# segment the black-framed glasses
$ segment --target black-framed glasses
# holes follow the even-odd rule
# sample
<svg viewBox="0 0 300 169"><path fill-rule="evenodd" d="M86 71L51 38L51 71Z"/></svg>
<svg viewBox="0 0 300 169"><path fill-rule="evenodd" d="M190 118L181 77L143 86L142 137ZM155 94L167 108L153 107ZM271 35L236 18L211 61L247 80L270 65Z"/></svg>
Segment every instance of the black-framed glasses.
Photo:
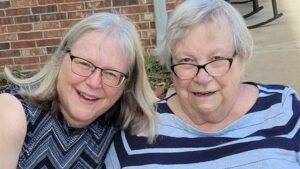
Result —
<svg viewBox="0 0 300 169"><path fill-rule="evenodd" d="M189 63L180 63L171 65L170 67L174 74L179 78L183 80L192 79L199 73L200 69L204 69L209 75L214 77L221 76L225 74L230 70L233 60L233 59L236 54L236 51L231 58L222 58L214 60L202 65L198 65Z"/></svg>
<svg viewBox="0 0 300 169"><path fill-rule="evenodd" d="M80 57L79 57L72 55L70 50L68 50L67 53L69 54L71 61L71 66L72 72L80 76L87 77L88 77L91 75L98 69L100 70L101 79L103 83L109 86L114 87L119 87L128 77L128 75L116 70L110 69L104 69L96 66L92 63Z"/></svg>

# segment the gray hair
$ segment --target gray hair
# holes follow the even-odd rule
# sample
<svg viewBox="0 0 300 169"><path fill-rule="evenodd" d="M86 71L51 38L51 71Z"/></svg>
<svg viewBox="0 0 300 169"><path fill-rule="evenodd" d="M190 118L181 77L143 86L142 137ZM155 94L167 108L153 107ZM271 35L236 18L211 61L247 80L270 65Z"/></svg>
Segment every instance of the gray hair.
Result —
<svg viewBox="0 0 300 169"><path fill-rule="evenodd" d="M118 101L113 107L117 107L120 106L120 112L117 112L118 116L115 120L121 128L130 128L132 133L136 134L140 132L144 129L147 129L150 141L154 139L155 132L154 115L155 108L154 103L157 99L152 90L146 74L142 46L135 25L126 17L118 14L106 13L97 13L82 20L72 27L66 35L53 55L43 68L36 74L32 77L27 79L19 79L13 76L10 70L6 66L5 71L6 77L12 82L22 87L26 87L27 89L36 88L31 91L22 89L21 94L27 97L35 103L39 105L49 102L52 103L51 110L52 114L58 111L57 79L63 59L66 55L67 50L71 48L77 40L87 32L95 30L106 33L112 33L118 40L125 53L129 59L129 74L123 94Z"/></svg>
<svg viewBox="0 0 300 169"><path fill-rule="evenodd" d="M172 50L178 41L182 39L187 31L194 26L200 24L213 23L221 26L225 22L229 23L223 26L227 26L233 40L234 46L238 56L243 60L246 60L252 56L253 40L251 35L247 27L243 18L237 10L228 3L223 0L186 0L177 7L173 12L168 22L166 33L164 38L157 46L155 50L155 56L160 60L162 64L169 68L171 64L171 54Z"/></svg>

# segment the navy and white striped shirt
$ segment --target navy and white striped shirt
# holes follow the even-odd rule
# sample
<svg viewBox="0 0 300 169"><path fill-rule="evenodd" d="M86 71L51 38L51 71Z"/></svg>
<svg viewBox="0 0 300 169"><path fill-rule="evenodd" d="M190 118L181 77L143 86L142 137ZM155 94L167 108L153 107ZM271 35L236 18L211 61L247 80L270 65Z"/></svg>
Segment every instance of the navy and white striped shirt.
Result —
<svg viewBox="0 0 300 169"><path fill-rule="evenodd" d="M117 134L106 158L105 162L106 168L111 169L123 168L130 169L185 169L189 168L212 169L291 169L300 168L300 117L300 102L295 91L288 87L280 85L258 85L259 91L259 96L253 107L242 117L222 130L217 132L202 132L188 125L175 115L173 113L164 100L158 104L158 110L157 114L158 120L158 136L155 144L148 144L146 138L142 134L138 136L132 136L126 131L122 131Z"/></svg>

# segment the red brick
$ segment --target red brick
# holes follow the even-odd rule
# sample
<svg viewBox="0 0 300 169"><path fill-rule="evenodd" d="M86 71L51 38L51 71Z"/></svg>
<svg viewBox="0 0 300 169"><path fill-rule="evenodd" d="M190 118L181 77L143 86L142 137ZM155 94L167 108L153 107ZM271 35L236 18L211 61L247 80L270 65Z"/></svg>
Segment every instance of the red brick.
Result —
<svg viewBox="0 0 300 169"><path fill-rule="evenodd" d="M152 38L156 36L155 31L156 30L147 30L139 32L141 33L141 38Z"/></svg>
<svg viewBox="0 0 300 169"><path fill-rule="evenodd" d="M150 22L150 27L151 29L155 29L156 27L155 22Z"/></svg>
<svg viewBox="0 0 300 169"><path fill-rule="evenodd" d="M13 49L22 48L26 48L35 47L36 45L35 46L35 41L21 41L17 42L11 42L11 48Z"/></svg>
<svg viewBox="0 0 300 169"><path fill-rule="evenodd" d="M46 48L47 54L52 54L56 52L54 51L56 51L58 47L48 47Z"/></svg>
<svg viewBox="0 0 300 169"><path fill-rule="evenodd" d="M141 39L142 44L143 46L147 46L151 45L151 40L149 39Z"/></svg>
<svg viewBox="0 0 300 169"><path fill-rule="evenodd" d="M141 17L142 19L140 20L145 21L154 21L154 13L143 13L142 15L141 13Z"/></svg>
<svg viewBox="0 0 300 169"><path fill-rule="evenodd" d="M7 31L7 26L1 26L0 24L0 33L6 33Z"/></svg>
<svg viewBox="0 0 300 169"><path fill-rule="evenodd" d="M85 0L83 0L65 0L65 2L81 2Z"/></svg>
<svg viewBox="0 0 300 169"><path fill-rule="evenodd" d="M139 4L153 4L153 0L139 0Z"/></svg>
<svg viewBox="0 0 300 169"><path fill-rule="evenodd" d="M65 1L63 0L38 0L38 4L41 5L55 4L59 3L63 3Z"/></svg>
<svg viewBox="0 0 300 169"><path fill-rule="evenodd" d="M0 18L0 25L3 25L14 24L14 22L13 18Z"/></svg>
<svg viewBox="0 0 300 169"><path fill-rule="evenodd" d="M65 21L60 21L61 28L67 28L71 27L77 23L77 22L81 20L63 20Z"/></svg>
<svg viewBox="0 0 300 169"><path fill-rule="evenodd" d="M7 28L9 33L10 32L16 32L29 31L33 30L32 25L33 24L24 24L20 25L9 25Z"/></svg>
<svg viewBox="0 0 300 169"><path fill-rule="evenodd" d="M62 20L67 18L66 15L66 13L57 13L53 14L45 14L41 16L41 20L43 21L58 20Z"/></svg>
<svg viewBox="0 0 300 169"><path fill-rule="evenodd" d="M136 22L140 21L140 15L138 14L129 14L131 15L126 15L126 17L127 17L133 21Z"/></svg>
<svg viewBox="0 0 300 169"><path fill-rule="evenodd" d="M73 19L84 18L93 14L93 12L91 11L78 11L74 12L70 12L68 13L68 17L69 19Z"/></svg>
<svg viewBox="0 0 300 169"><path fill-rule="evenodd" d="M11 6L15 8L29 6L34 6L38 5L37 0L11 0Z"/></svg>
<svg viewBox="0 0 300 169"><path fill-rule="evenodd" d="M6 16L10 16L25 15L30 15L30 9L28 8L18 8L16 9L7 9L6 12Z"/></svg>
<svg viewBox="0 0 300 169"><path fill-rule="evenodd" d="M18 58L14 58L14 63L17 64L28 64L35 63L39 63L39 57L20 57Z"/></svg>
<svg viewBox="0 0 300 169"><path fill-rule="evenodd" d="M126 14L139 13L143 13L147 12L147 8L144 6L127 6L129 7L125 7L121 8L121 13Z"/></svg>
<svg viewBox="0 0 300 169"><path fill-rule="evenodd" d="M0 65L4 66L5 65L12 65L14 63L12 58L0 58Z"/></svg>
<svg viewBox="0 0 300 169"><path fill-rule="evenodd" d="M97 9L107 7L111 7L112 5L111 6L111 1L106 0L104 1L99 1L91 2L87 2L85 3L86 9Z"/></svg>
<svg viewBox="0 0 300 169"><path fill-rule="evenodd" d="M41 39L43 36L42 32L31 32L29 33L20 33L18 34L18 38L19 40L32 39Z"/></svg>
<svg viewBox="0 0 300 169"><path fill-rule="evenodd" d="M120 8L101 8L103 9L94 10L95 13L106 12L111 12L116 13L114 12L120 13Z"/></svg>
<svg viewBox="0 0 300 169"><path fill-rule="evenodd" d="M56 29L60 27L59 21L51 21L47 22L41 22L35 23L33 24L34 30L43 30L52 29Z"/></svg>
<svg viewBox="0 0 300 169"><path fill-rule="evenodd" d="M0 10L0 17L4 17L5 15L4 11L2 10Z"/></svg>
<svg viewBox="0 0 300 169"><path fill-rule="evenodd" d="M174 3L167 3L166 7L168 11L169 10L174 10L174 9L176 6L176 4Z"/></svg>
<svg viewBox="0 0 300 169"><path fill-rule="evenodd" d="M15 19L16 23L26 23L35 22L39 22L41 19L39 15L32 15L28 16L24 16L16 17Z"/></svg>
<svg viewBox="0 0 300 169"><path fill-rule="evenodd" d="M134 5L138 4L138 0L125 0L127 1L123 0L112 0L113 4L113 6L123 6Z"/></svg>
<svg viewBox="0 0 300 169"><path fill-rule="evenodd" d="M26 49L21 49L20 51L22 56L40 56L45 54L46 52L44 48L30 48Z"/></svg>
<svg viewBox="0 0 300 169"><path fill-rule="evenodd" d="M72 11L83 10L84 8L84 4L82 3L71 3L67 4L63 4L59 5L59 10L62 11Z"/></svg>
<svg viewBox="0 0 300 169"><path fill-rule="evenodd" d="M16 34L0 34L0 42L10 41L14 41L18 39L17 38Z"/></svg>
<svg viewBox="0 0 300 169"><path fill-rule="evenodd" d="M156 45L156 38L151 38L151 43L152 45Z"/></svg>
<svg viewBox="0 0 300 169"><path fill-rule="evenodd" d="M148 12L154 13L154 6L153 5L149 5L147 6Z"/></svg>
<svg viewBox="0 0 300 169"><path fill-rule="evenodd" d="M3 58L11 57L20 56L20 51L18 50L3 50L5 51L0 51L0 57Z"/></svg>
<svg viewBox="0 0 300 169"><path fill-rule="evenodd" d="M149 29L150 27L150 23L148 22L139 22L141 23L136 23L136 24L139 29L140 30Z"/></svg>
<svg viewBox="0 0 300 169"><path fill-rule="evenodd" d="M53 30L44 32L44 38L48 38L59 37L63 37L63 35L64 35L66 31L64 30L60 30L62 29L58 30Z"/></svg>
<svg viewBox="0 0 300 169"><path fill-rule="evenodd" d="M49 13L57 12L57 6L55 5L46 5L48 6L44 6L32 7L31 9L33 14Z"/></svg>
<svg viewBox="0 0 300 169"><path fill-rule="evenodd" d="M60 41L60 39L46 39L44 40L38 40L37 42L37 46L40 46L38 47L43 46L55 46L59 45Z"/></svg>
<svg viewBox="0 0 300 169"><path fill-rule="evenodd" d="M9 1L0 1L0 9L5 9L10 7L11 6Z"/></svg>
<svg viewBox="0 0 300 169"><path fill-rule="evenodd" d="M0 50L7 49L11 48L10 47L10 44L8 43L0 43Z"/></svg>

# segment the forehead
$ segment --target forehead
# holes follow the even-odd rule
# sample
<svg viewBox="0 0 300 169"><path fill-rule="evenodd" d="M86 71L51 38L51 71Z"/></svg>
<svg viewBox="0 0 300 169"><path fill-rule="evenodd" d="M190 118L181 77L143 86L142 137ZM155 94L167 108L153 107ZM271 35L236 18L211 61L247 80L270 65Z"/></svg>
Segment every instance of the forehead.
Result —
<svg viewBox="0 0 300 169"><path fill-rule="evenodd" d="M180 50L181 51L187 51L192 49L195 50L210 50L219 49L230 50L234 48L233 40L231 31L227 23L228 22L218 23L210 22L207 22L203 23L197 24L187 29L183 35L181 37L175 44L173 50L176 51Z"/></svg>
<svg viewBox="0 0 300 169"><path fill-rule="evenodd" d="M120 41L117 36L112 33L108 32L93 31L89 31L82 35L74 44L71 49L73 55L79 56L90 61L96 65L99 66L106 67L110 67L114 68L119 66L122 70L123 68L124 70L123 65L127 67L127 64L129 59L122 46L120 43Z"/></svg>

